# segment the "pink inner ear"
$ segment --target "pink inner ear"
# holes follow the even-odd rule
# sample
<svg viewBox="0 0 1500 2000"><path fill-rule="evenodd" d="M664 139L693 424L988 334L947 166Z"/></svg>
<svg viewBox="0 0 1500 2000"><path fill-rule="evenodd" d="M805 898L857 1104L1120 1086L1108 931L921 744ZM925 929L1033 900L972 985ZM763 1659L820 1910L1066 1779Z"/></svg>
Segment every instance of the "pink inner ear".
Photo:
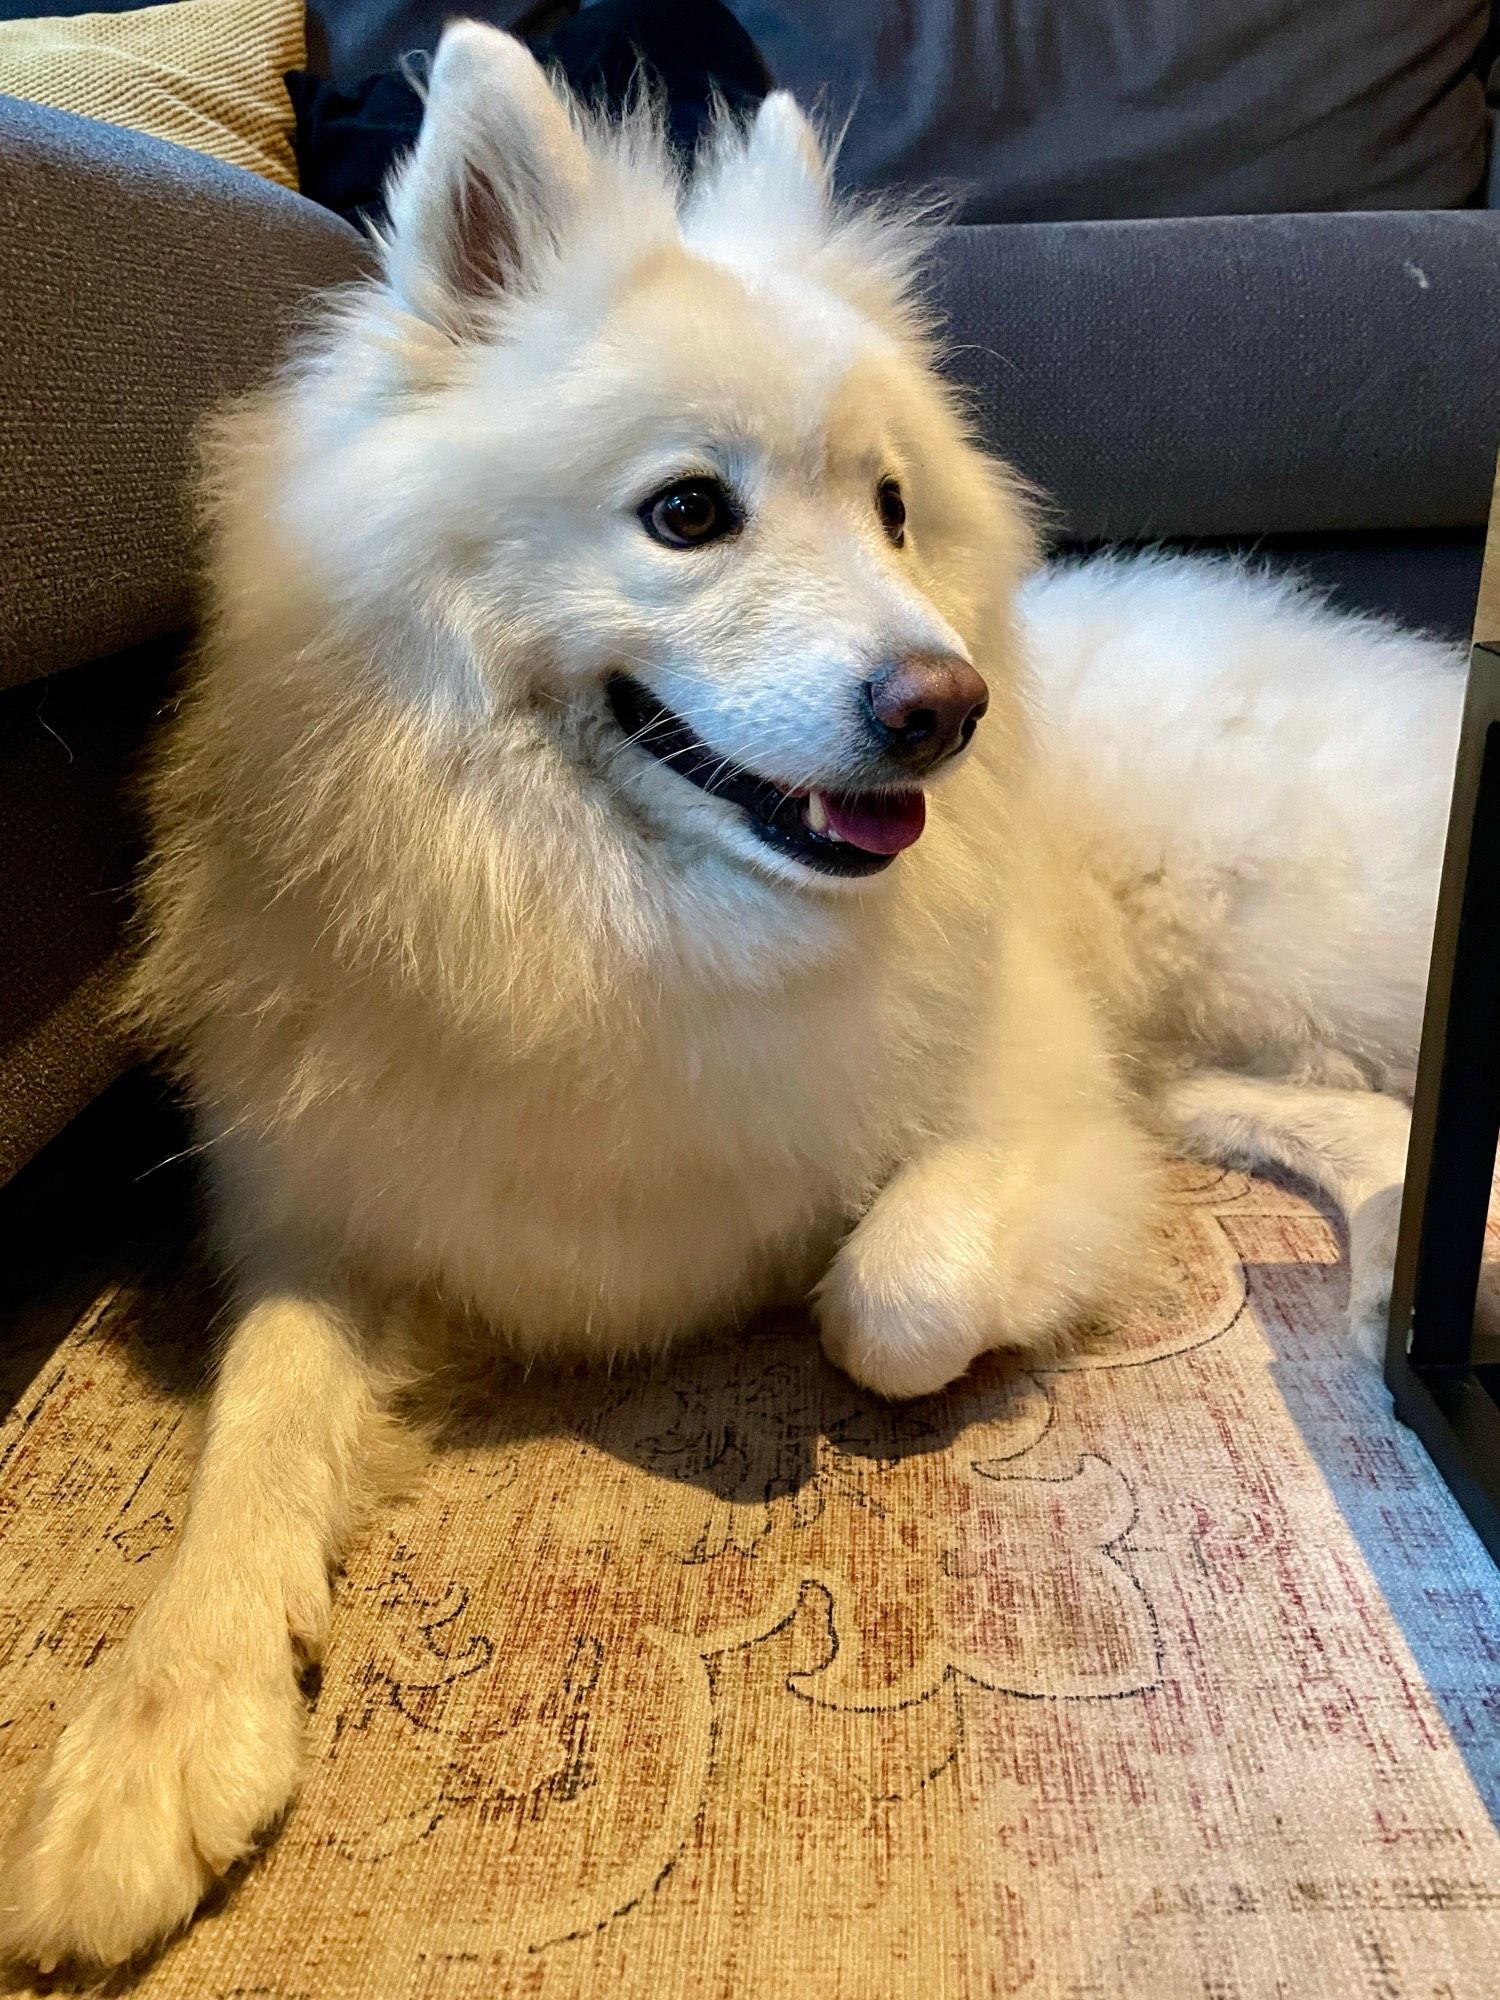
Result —
<svg viewBox="0 0 1500 2000"><path fill-rule="evenodd" d="M520 244L512 210L491 178L470 162L460 183L452 237L453 280L464 293L475 295L504 288L513 278L520 261Z"/></svg>

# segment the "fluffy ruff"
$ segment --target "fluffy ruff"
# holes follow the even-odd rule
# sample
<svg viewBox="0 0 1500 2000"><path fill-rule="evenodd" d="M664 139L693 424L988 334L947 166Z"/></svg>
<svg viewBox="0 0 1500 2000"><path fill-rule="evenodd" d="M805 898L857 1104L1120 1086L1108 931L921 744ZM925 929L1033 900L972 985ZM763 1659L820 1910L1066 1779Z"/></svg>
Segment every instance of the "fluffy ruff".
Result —
<svg viewBox="0 0 1500 2000"><path fill-rule="evenodd" d="M228 417L212 443L213 605L192 694L159 759L137 1011L175 1055L198 1109L239 1294L187 1523L167 1577L61 1743L0 1871L5 1941L32 1962L118 1965L173 1931L284 1809L298 1782L302 1667L322 1646L332 1564L392 1459L396 1391L424 1366L415 1329L455 1317L524 1353L618 1356L809 1296L830 1358L882 1395L937 1392L985 1349L1050 1352L1138 1283L1163 1148L1310 1174L1351 1215L1356 1335L1373 1343L1384 1296L1462 676L1449 652L1241 570L1157 559L1041 571L1015 482L974 448L938 376L911 282L925 232L908 219L834 205L816 136L784 96L720 141L685 185L645 115L602 130L556 94L516 42L468 25L443 40L420 146L393 191L384 278L353 295L267 396ZM989 705L972 743L922 775L928 817L867 711L870 677L889 662L940 660L983 675Z"/></svg>

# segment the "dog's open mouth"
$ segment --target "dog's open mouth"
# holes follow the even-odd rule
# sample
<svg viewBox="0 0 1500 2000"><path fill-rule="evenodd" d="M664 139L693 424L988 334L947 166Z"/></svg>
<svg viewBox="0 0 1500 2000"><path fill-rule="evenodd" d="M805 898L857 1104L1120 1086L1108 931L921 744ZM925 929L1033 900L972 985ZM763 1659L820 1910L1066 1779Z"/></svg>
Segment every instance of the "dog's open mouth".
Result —
<svg viewBox="0 0 1500 2000"><path fill-rule="evenodd" d="M608 682L607 693L613 717L631 742L707 793L741 808L757 835L776 850L822 872L845 876L874 874L920 837L925 823L925 795L919 788L854 792L784 789L723 757L700 739L684 721L633 678L617 674Z"/></svg>

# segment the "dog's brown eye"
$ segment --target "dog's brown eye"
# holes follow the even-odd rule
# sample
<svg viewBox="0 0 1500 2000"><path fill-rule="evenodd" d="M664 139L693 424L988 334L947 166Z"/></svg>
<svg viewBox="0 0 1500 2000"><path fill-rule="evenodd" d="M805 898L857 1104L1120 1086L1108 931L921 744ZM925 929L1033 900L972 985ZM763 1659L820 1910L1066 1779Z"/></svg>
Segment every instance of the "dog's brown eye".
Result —
<svg viewBox="0 0 1500 2000"><path fill-rule="evenodd" d="M883 527L892 544L899 548L904 544L906 508L899 484L894 478L885 478L877 489L877 510Z"/></svg>
<svg viewBox="0 0 1500 2000"><path fill-rule="evenodd" d="M741 523L730 495L718 481L706 477L679 481L651 498L640 510L640 520L655 540L674 548L699 547L735 531Z"/></svg>

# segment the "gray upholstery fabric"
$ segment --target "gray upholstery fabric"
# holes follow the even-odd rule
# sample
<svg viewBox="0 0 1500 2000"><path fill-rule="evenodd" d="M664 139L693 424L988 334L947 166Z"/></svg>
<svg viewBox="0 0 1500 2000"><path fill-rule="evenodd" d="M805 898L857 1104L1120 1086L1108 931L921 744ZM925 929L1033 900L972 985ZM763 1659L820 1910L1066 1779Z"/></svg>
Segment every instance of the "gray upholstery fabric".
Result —
<svg viewBox="0 0 1500 2000"><path fill-rule="evenodd" d="M1463 205L1485 174L1484 98L1474 64L1490 0L1037 0L730 0L779 81L809 101L823 92L834 123L850 120L840 169L853 184L907 184L941 178L962 191L967 221L1038 220Z"/></svg>
<svg viewBox="0 0 1500 2000"><path fill-rule="evenodd" d="M1054 501L1057 532L1078 539L1460 527L1486 520L1500 428L1500 214L1480 212L1263 217L957 228L944 238L932 285L954 345L950 371L969 388L982 435Z"/></svg>
<svg viewBox="0 0 1500 2000"><path fill-rule="evenodd" d="M367 247L344 223L268 182L165 143L9 98L0 98L0 295L5 311L0 373L0 684L36 678L181 626L188 614L193 556L188 490L193 426L206 407L263 379L309 290L356 276L367 265Z"/></svg>

